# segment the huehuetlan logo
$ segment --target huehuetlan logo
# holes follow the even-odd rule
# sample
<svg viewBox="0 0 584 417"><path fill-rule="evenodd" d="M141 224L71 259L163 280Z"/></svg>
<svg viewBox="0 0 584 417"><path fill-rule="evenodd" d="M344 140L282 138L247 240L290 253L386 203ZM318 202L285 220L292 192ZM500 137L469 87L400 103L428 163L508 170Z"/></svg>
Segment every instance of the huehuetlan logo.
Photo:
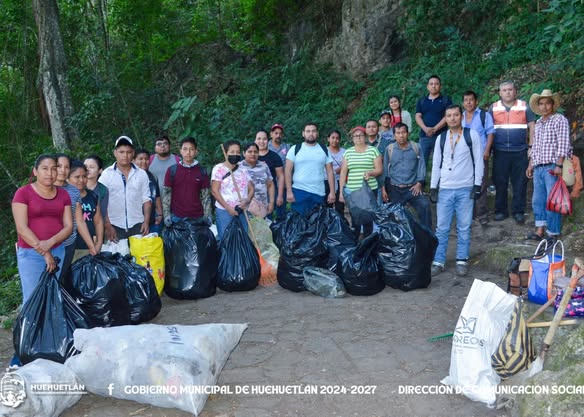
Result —
<svg viewBox="0 0 584 417"><path fill-rule="evenodd" d="M13 373L6 373L0 381L0 402L7 407L16 408L24 402L26 395L24 380L20 375Z"/></svg>

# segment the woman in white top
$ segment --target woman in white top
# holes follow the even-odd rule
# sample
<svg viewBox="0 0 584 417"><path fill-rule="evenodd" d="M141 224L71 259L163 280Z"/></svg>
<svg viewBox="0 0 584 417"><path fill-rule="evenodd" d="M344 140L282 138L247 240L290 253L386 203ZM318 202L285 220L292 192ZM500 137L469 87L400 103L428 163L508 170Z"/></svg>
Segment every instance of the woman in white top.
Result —
<svg viewBox="0 0 584 417"><path fill-rule="evenodd" d="M345 148L340 147L341 133L337 130L332 130L327 137L329 153L332 159L332 165L335 181L335 191L336 199L334 205L334 207L339 214L344 215L345 204L339 201L339 180ZM328 181L325 181L325 195L329 195L329 186ZM327 205L332 208L333 204Z"/></svg>
<svg viewBox="0 0 584 417"><path fill-rule="evenodd" d="M406 124L408 127L408 131L411 132L412 126L412 120L411 115L408 111L401 109L401 102L400 97L396 95L389 96L388 104L392 112L391 117L391 128L393 128L396 124L400 122Z"/></svg>

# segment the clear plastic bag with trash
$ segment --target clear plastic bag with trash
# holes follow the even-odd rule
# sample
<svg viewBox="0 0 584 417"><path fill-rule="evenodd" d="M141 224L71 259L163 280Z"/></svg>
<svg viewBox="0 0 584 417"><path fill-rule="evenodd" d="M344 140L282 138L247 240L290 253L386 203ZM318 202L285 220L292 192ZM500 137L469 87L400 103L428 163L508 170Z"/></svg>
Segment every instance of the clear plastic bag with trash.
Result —
<svg viewBox="0 0 584 417"><path fill-rule="evenodd" d="M346 296L346 291L342 281L339 276L327 269L323 268L309 266L305 268L303 272L304 278L304 285L307 290L314 294L327 298L340 298Z"/></svg>

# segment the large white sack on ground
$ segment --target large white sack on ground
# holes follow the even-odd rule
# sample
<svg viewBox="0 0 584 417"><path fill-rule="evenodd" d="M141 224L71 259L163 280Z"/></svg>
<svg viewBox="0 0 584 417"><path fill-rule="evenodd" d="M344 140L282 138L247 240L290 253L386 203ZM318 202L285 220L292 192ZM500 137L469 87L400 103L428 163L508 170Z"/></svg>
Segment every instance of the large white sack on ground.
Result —
<svg viewBox="0 0 584 417"><path fill-rule="evenodd" d="M472 400L484 402L488 405L494 405L496 398L495 390L501 379L492 368L491 361L491 356L497 348L504 334L514 308L516 296L508 294L493 283L480 281L475 279L459 317L453 337L449 375L441 381L443 384L455 386L456 390Z"/></svg>
<svg viewBox="0 0 584 417"><path fill-rule="evenodd" d="M82 388L72 370L62 364L44 359L38 359L14 371L4 374L0 382L0 417L57 417L65 410L73 406L80 400Z"/></svg>
<svg viewBox="0 0 584 417"><path fill-rule="evenodd" d="M123 326L107 328L79 329L74 332L74 345L81 353L68 359L65 364L75 372L88 391L106 397L111 396L153 405L158 407L177 408L197 415L203 408L209 393L201 392L201 387L215 385L219 375L231 352L238 343L247 326L246 324L210 324L194 326L142 324L135 326Z"/></svg>

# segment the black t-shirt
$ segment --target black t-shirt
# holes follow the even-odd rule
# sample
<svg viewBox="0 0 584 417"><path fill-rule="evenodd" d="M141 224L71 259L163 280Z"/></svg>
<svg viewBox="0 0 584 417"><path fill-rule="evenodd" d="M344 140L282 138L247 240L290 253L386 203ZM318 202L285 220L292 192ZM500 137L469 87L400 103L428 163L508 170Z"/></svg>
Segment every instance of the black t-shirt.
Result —
<svg viewBox="0 0 584 417"><path fill-rule="evenodd" d="M259 155L259 160L265 162L268 166L273 179L275 184L277 183L276 168L283 167L283 163L281 158L275 151L269 150L267 154L263 155Z"/></svg>
<svg viewBox="0 0 584 417"><path fill-rule="evenodd" d="M91 190L86 189L87 193L85 197L82 197L81 204L84 219L89 231L90 237L96 236L96 233L94 221L94 216L96 212L99 202L98 194ZM77 249L88 249L87 245L79 233L76 238L75 247Z"/></svg>

